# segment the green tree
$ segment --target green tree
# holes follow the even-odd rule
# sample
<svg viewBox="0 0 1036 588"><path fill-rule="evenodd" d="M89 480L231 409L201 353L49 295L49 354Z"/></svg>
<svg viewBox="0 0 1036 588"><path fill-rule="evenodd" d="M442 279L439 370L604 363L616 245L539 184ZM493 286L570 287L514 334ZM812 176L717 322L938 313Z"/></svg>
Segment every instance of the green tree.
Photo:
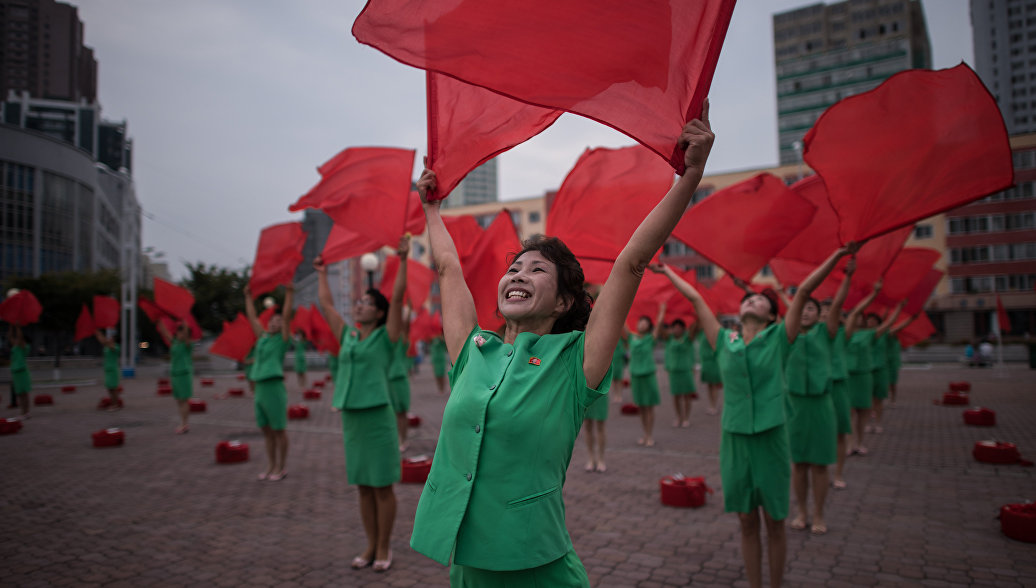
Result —
<svg viewBox="0 0 1036 588"><path fill-rule="evenodd" d="M186 265L190 275L180 284L192 291L195 301L192 312L204 331L215 334L221 332L224 321L232 321L238 312L244 312L243 290L247 282L246 269L234 270L201 263Z"/></svg>

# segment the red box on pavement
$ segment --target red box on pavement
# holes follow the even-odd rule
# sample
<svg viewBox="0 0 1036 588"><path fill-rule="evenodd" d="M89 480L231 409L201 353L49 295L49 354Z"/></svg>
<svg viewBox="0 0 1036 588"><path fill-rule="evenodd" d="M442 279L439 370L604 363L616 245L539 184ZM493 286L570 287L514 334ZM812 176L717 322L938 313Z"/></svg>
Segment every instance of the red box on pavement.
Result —
<svg viewBox="0 0 1036 588"><path fill-rule="evenodd" d="M214 379L210 378L201 378L200 381L200 385L204 387L209 387L213 386L215 382Z"/></svg>
<svg viewBox="0 0 1036 588"><path fill-rule="evenodd" d="M639 414L640 410L635 404L629 403L624 403L621 407L621 414L628 415L634 415Z"/></svg>
<svg viewBox="0 0 1036 588"><path fill-rule="evenodd" d="M995 426L996 422L996 413L988 408L977 407L964 411L963 416L965 424L976 426Z"/></svg>
<svg viewBox="0 0 1036 588"><path fill-rule="evenodd" d="M407 413L408 427L418 427L421 425L422 421L421 417L413 413Z"/></svg>
<svg viewBox="0 0 1036 588"><path fill-rule="evenodd" d="M167 386L171 385L171 382L169 378L159 378L157 382L158 386Z"/></svg>
<svg viewBox="0 0 1036 588"><path fill-rule="evenodd" d="M1016 445L1012 443L989 440L976 442L973 451L973 457L978 461L986 463L1001 464L1013 464L1021 461L1021 457Z"/></svg>
<svg viewBox="0 0 1036 588"><path fill-rule="evenodd" d="M421 455L411 458L403 459L401 465L402 470L401 475L401 483L424 483L427 479L431 467L432 461L430 457Z"/></svg>
<svg viewBox="0 0 1036 588"><path fill-rule="evenodd" d="M325 385L325 381L321 380L318 380L313 382L313 387L319 389L323 389Z"/></svg>
<svg viewBox="0 0 1036 588"><path fill-rule="evenodd" d="M215 451L216 459L217 463L236 463L248 461L249 457L249 448L247 444L236 440L231 441L223 441L218 444Z"/></svg>
<svg viewBox="0 0 1036 588"><path fill-rule="evenodd" d="M1026 504L1010 504L1002 506L1000 512L1001 529L1004 534L1013 539L1032 543L1036 543L1036 504L1030 503Z"/></svg>
<svg viewBox="0 0 1036 588"><path fill-rule="evenodd" d="M296 405L288 406L287 413L289 419L304 419L308 418L309 414L309 408L305 405L300 404Z"/></svg>
<svg viewBox="0 0 1036 588"><path fill-rule="evenodd" d="M948 392L943 394L942 403L944 405L965 405L969 404L969 395L955 392Z"/></svg>
<svg viewBox="0 0 1036 588"><path fill-rule="evenodd" d="M106 396L101 398L98 404L98 409L103 410L107 409L113 406L112 397ZM121 408L123 405L121 398L116 405Z"/></svg>
<svg viewBox="0 0 1036 588"><path fill-rule="evenodd" d="M190 398L188 402L189 404L189 412L206 412L207 408L207 404L204 400L196 398Z"/></svg>
<svg viewBox="0 0 1036 588"><path fill-rule="evenodd" d="M969 392L971 388L970 382L964 381L960 381L956 382L949 382L949 390L952 392Z"/></svg>
<svg viewBox="0 0 1036 588"><path fill-rule="evenodd" d="M326 382L330 382L332 381L332 377L330 373L329 373L325 375L324 380Z"/></svg>
<svg viewBox="0 0 1036 588"><path fill-rule="evenodd" d="M165 384L160 384L157 389L157 394L161 396L170 395L172 394L172 389L171 385Z"/></svg>
<svg viewBox="0 0 1036 588"><path fill-rule="evenodd" d="M322 395L320 391L314 389L310 389L303 392L303 398L306 400L320 400Z"/></svg>
<svg viewBox="0 0 1036 588"><path fill-rule="evenodd" d="M0 421L0 435L13 434L18 432L22 427L22 423L19 419L11 418L2 418Z"/></svg>
<svg viewBox="0 0 1036 588"><path fill-rule="evenodd" d="M228 389L228 396L240 397L244 396L245 392L243 388L235 388L237 387Z"/></svg>
<svg viewBox="0 0 1036 588"><path fill-rule="evenodd" d="M34 396L34 405L53 405L54 403L53 397L49 394L38 394Z"/></svg>
<svg viewBox="0 0 1036 588"><path fill-rule="evenodd" d="M236 379L239 381L243 381L246 379L246 375L243 373L241 373L236 375Z"/></svg>
<svg viewBox="0 0 1036 588"><path fill-rule="evenodd" d="M61 392L64 393L72 393L76 392L76 386L72 385L66 385L61 387Z"/></svg>
<svg viewBox="0 0 1036 588"><path fill-rule="evenodd" d="M117 428L110 428L97 431L92 434L92 440L93 446L98 448L120 446L124 444L125 437L125 433L121 430Z"/></svg>
<svg viewBox="0 0 1036 588"><path fill-rule="evenodd" d="M703 477L687 478L678 474L673 476L665 476L660 481L660 490L661 502L665 505L677 507L688 507L695 508L703 506L706 501L706 493L713 493L712 489L707 486Z"/></svg>

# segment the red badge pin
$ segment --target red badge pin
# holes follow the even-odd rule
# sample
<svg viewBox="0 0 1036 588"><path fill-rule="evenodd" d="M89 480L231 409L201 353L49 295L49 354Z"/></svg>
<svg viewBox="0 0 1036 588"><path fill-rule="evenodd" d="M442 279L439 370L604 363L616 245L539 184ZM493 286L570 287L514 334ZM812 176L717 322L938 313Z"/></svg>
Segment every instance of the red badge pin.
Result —
<svg viewBox="0 0 1036 588"><path fill-rule="evenodd" d="M535 357L531 357L528 363L531 365L539 366L541 362L540 358Z"/></svg>

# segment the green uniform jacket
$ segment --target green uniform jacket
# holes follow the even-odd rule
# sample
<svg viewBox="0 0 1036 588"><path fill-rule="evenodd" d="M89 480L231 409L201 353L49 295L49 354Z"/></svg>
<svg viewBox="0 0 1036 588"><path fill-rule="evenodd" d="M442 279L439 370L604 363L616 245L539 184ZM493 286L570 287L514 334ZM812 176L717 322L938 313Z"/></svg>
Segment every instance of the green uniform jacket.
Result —
<svg viewBox="0 0 1036 588"><path fill-rule="evenodd" d="M832 341L825 324L817 323L807 331L799 334L795 341L791 344L785 367L785 375L786 387L789 393L800 396L821 396L827 392L831 374Z"/></svg>
<svg viewBox="0 0 1036 588"><path fill-rule="evenodd" d="M894 371L898 371L901 366L901 345L898 336L888 336L887 347L887 365Z"/></svg>
<svg viewBox="0 0 1036 588"><path fill-rule="evenodd" d="M747 434L759 433L784 424L786 418L784 399L784 368L790 347L783 322L777 322L764 329L747 346L739 333L723 328L718 333L715 352L724 386L724 405L721 423L722 430L730 433Z"/></svg>
<svg viewBox="0 0 1036 588"><path fill-rule="evenodd" d="M188 376L193 377L193 363L191 355L191 345L178 339L173 341L170 350L171 359L170 372L172 376Z"/></svg>
<svg viewBox="0 0 1036 588"><path fill-rule="evenodd" d="M872 353L871 360L871 365L872 371L886 369L888 368L888 354L887 347L889 337L887 333L875 338L874 342L871 348Z"/></svg>
<svg viewBox="0 0 1036 588"><path fill-rule="evenodd" d="M306 342L302 339L296 339L293 341L294 355L294 371L297 373L304 374L307 370L307 365L305 353L306 353Z"/></svg>
<svg viewBox="0 0 1036 588"><path fill-rule="evenodd" d="M449 563L451 553L456 564L498 571L528 569L557 560L573 548L566 528L562 488L573 449L587 406L607 394L611 373L605 375L597 391L587 387L583 370L584 332L541 335L520 332L513 345L505 344L497 334L476 327L470 334L450 374L452 391L444 411L441 430L431 470L417 508L410 546L443 565Z"/></svg>
<svg viewBox="0 0 1036 588"><path fill-rule="evenodd" d="M857 329L848 340L847 353L847 367L849 373L866 373L872 371L872 360L875 329Z"/></svg>
<svg viewBox="0 0 1036 588"><path fill-rule="evenodd" d="M845 380L848 378L847 355L847 342L844 326L840 326L832 343L831 358L831 379L835 381Z"/></svg>
<svg viewBox="0 0 1036 588"><path fill-rule="evenodd" d="M400 379L409 377L410 359L407 353L409 345L405 338L401 337L394 346L393 354L389 369L388 375L389 379Z"/></svg>
<svg viewBox="0 0 1036 588"><path fill-rule="evenodd" d="M393 356L393 346L383 325L376 328L363 340L359 340L359 330L354 327L343 328L332 406L339 409L356 410L381 406L389 403L388 372Z"/></svg>
<svg viewBox="0 0 1036 588"><path fill-rule="evenodd" d="M642 335L630 334L629 339L630 362L629 366L631 376L647 375L655 373L656 369L654 355L655 337L651 334Z"/></svg>
<svg viewBox="0 0 1036 588"><path fill-rule="evenodd" d="M625 353L626 351L625 346L621 338L617 342L613 355L611 367L613 378L621 378L625 365Z"/></svg>
<svg viewBox="0 0 1036 588"><path fill-rule="evenodd" d="M105 387L109 389L113 389L117 387L119 383L119 366L120 346L117 344L112 347L105 346L102 353L103 357L103 368L105 379Z"/></svg>
<svg viewBox="0 0 1036 588"><path fill-rule="evenodd" d="M664 353L664 366L667 372L693 371L695 366L695 356L694 352L693 341L689 338L689 334L685 332L681 337L674 337L670 336L665 342Z"/></svg>
<svg viewBox="0 0 1036 588"><path fill-rule="evenodd" d="M284 374L283 365L289 343L280 333L273 334L264 333L258 340L254 347L255 351L252 373L253 380L257 382L279 379L283 379Z"/></svg>

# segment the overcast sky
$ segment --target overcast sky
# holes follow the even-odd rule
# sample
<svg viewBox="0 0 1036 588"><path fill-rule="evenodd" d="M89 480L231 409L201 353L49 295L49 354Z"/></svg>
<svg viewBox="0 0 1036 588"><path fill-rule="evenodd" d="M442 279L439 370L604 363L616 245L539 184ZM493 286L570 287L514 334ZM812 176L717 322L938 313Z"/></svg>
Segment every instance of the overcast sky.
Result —
<svg viewBox="0 0 1036 588"><path fill-rule="evenodd" d="M300 218L286 207L317 181L316 167L347 146L379 145L417 148L419 162L425 147L424 75L356 42L349 29L365 3L359 0L177 0L73 0L85 24L85 43L94 49L99 65L99 97L106 119L127 120L134 143L134 168L137 196L145 212L143 243L164 254L176 279L185 275L185 262L202 262L237 268L251 262L261 227ZM711 118L717 137L707 173L771 166L777 163L776 110L771 14L811 3L803 0L738 0L711 89ZM558 186L585 147L629 145L632 140L599 124L567 114L545 133L501 156L499 166L501 199L535 196ZM923 0L936 69L973 61L968 0Z"/></svg>

